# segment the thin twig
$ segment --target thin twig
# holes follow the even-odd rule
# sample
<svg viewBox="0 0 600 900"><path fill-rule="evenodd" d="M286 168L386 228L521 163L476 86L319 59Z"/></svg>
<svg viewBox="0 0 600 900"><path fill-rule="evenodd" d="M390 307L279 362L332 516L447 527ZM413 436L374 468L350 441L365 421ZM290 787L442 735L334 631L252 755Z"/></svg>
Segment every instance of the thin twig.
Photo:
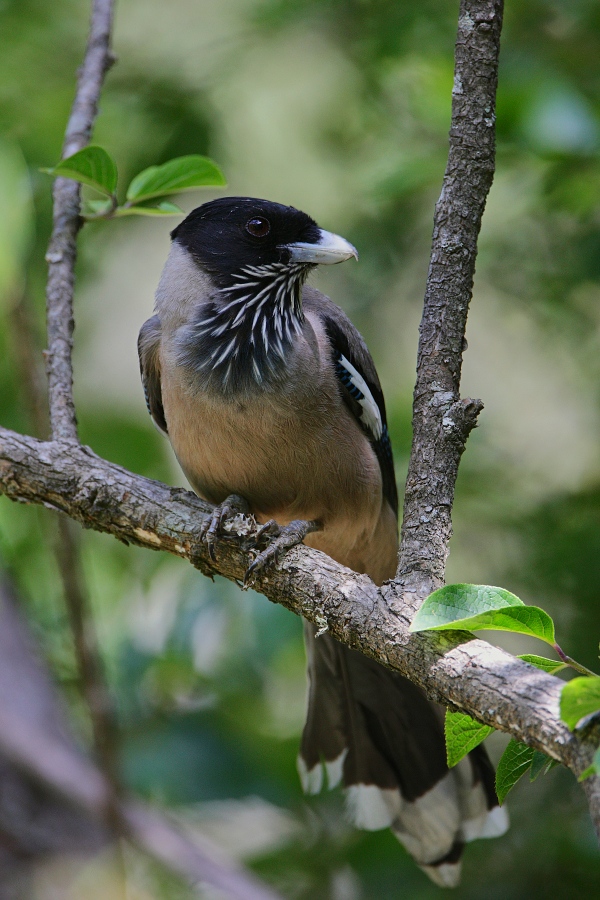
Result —
<svg viewBox="0 0 600 900"><path fill-rule="evenodd" d="M112 789L114 797L121 791L118 773L118 740L116 723L109 691L105 679L101 655L95 631L88 592L81 564L81 544L78 526L66 517L59 514L49 537L61 578L65 603L70 623L81 690L89 712L95 752L99 764ZM19 380L23 391L26 408L29 412L35 431L41 436L46 436L49 427L45 388L46 381L41 363L42 356L39 338L34 326L32 305L29 294L25 290L14 308L11 318ZM106 810L115 830L119 831L119 823L114 816L114 804Z"/></svg>
<svg viewBox="0 0 600 900"><path fill-rule="evenodd" d="M406 487L398 576L406 590L413 591L413 606L443 583L451 529L451 517L458 466L467 438L483 405L479 400L460 400L460 380L467 314L472 292L478 238L485 202L492 182L495 159L495 106L503 0L461 0L455 56L455 71L448 162L435 214L431 256L421 324L413 414L413 441Z"/></svg>
<svg viewBox="0 0 600 900"><path fill-rule="evenodd" d="M575 660L564 652L560 646L555 642L553 646L557 654L564 663L582 675L590 677L597 677L597 673L594 672Z"/></svg>
<svg viewBox="0 0 600 900"><path fill-rule="evenodd" d="M72 353L74 273L76 257L76 238L81 225L80 212L80 185L66 178L56 178L53 192L53 230L46 257L48 263L47 302L47 322L48 334L47 367L51 429L54 440L77 440L77 424L73 399ZM100 93L106 71L113 61L110 45L113 11L113 0L93 0L90 31L83 64L79 72L76 93L63 144L63 159L81 149L89 142L97 112Z"/></svg>
<svg viewBox="0 0 600 900"><path fill-rule="evenodd" d="M47 317L48 338L47 369L51 432L55 438L77 440L77 430L72 391L71 338L73 327L73 297L77 234L80 227L79 211L80 185L68 179L57 179L54 190L54 228L48 252ZM82 691L89 711L97 759L115 797L119 790L116 729L109 694L103 675L103 668L81 566L80 542L77 526L62 515L57 522L58 531L53 546L63 586L63 591L70 622ZM63 144L63 157L67 157L88 144L96 116L99 98L105 72L111 63L110 39L114 0L96 0L93 5L89 37L83 64L79 73L76 93ZM14 312L13 323L21 380L36 431L42 436L48 432L48 415L44 408L45 398L36 348L37 342L28 295L24 293ZM114 827L118 827L112 801L106 809Z"/></svg>
<svg viewBox="0 0 600 900"><path fill-rule="evenodd" d="M118 767L118 735L110 694L107 687L86 584L81 568L81 554L79 529L76 524L63 515L58 515L58 539L54 547L63 585L63 590L73 636L75 653L82 691L89 711L93 734L93 743L99 765L112 789L115 796L121 791ZM117 818L111 823L118 831L119 823ZM109 818L112 811L110 807L107 811Z"/></svg>
<svg viewBox="0 0 600 900"><path fill-rule="evenodd" d="M73 180L58 178L54 188L54 228L47 257L49 264L47 291L48 346L47 366L51 432L54 439L77 440L77 426L73 401L71 352L72 348L74 272L77 236L80 226L80 186ZM89 710L98 761L115 794L118 790L116 729L109 694L103 675L103 668L81 566L79 534L72 523L60 516L55 551L63 584L64 594L74 640L75 652L83 691ZM83 63L78 75L77 89L63 144L63 158L81 149L89 142L96 117L104 76L113 59L110 47L114 0L93 0L90 30ZM32 397L32 406L39 406L39 398Z"/></svg>

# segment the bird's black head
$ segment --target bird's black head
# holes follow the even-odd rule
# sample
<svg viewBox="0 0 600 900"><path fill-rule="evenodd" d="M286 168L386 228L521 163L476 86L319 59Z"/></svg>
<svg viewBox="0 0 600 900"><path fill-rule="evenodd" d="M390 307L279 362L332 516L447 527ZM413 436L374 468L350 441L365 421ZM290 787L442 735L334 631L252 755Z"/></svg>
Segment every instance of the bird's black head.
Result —
<svg viewBox="0 0 600 900"><path fill-rule="evenodd" d="M323 233L310 216L292 207L265 200L249 198L227 197L211 201L195 209L171 234L173 240L185 247L197 263L212 276L215 282L222 288L229 283L231 275L249 266L262 267L291 262L291 252L286 246L299 243L318 244Z"/></svg>
<svg viewBox="0 0 600 900"><path fill-rule="evenodd" d="M198 266L208 274L217 289L199 305L197 317L181 337L181 362L194 368L205 383L226 394L266 387L282 374L295 339L301 334L304 320L301 295L302 285L310 269L320 263L336 263L357 255L355 248L342 238L320 229L312 218L297 209L268 201L248 198L221 198L207 203L193 211L172 233L173 242L187 251Z"/></svg>

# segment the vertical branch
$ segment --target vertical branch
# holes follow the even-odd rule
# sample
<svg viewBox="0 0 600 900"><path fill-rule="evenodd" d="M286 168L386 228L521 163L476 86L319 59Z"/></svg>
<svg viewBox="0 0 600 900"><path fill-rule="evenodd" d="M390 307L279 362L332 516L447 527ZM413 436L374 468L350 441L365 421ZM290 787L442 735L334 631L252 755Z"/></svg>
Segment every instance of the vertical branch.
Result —
<svg viewBox="0 0 600 900"><path fill-rule="evenodd" d="M443 583L451 529L451 514L459 462L467 439L483 406L480 400L461 400L459 392L467 313L472 293L478 236L486 200L493 178L495 162L495 107L503 0L461 0L455 55L455 70L448 161L440 197L436 206L430 263L421 324L413 408L413 440L405 495L398 577L404 588L415 592L418 601Z"/></svg>
<svg viewBox="0 0 600 900"><path fill-rule="evenodd" d="M53 194L53 230L48 250L47 315L48 349L46 353L51 437L55 440L78 440L73 395L72 353L74 274L80 218L80 184L69 179L56 178ZM82 688L89 710L98 761L114 791L118 787L115 727L108 693L81 566L79 535L72 523L60 516L55 551L71 626ZM78 74L76 93L65 134L62 156L67 157L88 145L97 115L101 90L106 72L114 60L110 46L115 0L93 0L89 35L83 62ZM30 406L35 410L39 399L32 393Z"/></svg>
<svg viewBox="0 0 600 900"><path fill-rule="evenodd" d="M51 430L53 439L77 441L77 425L73 397L72 354L74 271L76 258L76 240L80 225L80 185L66 178L56 178L53 192L53 229L46 257L48 263L47 302L47 325L48 335L47 368ZM93 0L89 38L82 67L79 71L76 93L63 144L63 158L83 148L89 141L97 114L98 102L105 73L113 61L110 45L114 0Z"/></svg>
<svg viewBox="0 0 600 900"><path fill-rule="evenodd" d="M98 762L115 794L118 790L117 734L110 696L105 682L102 662L93 623L88 592L81 565L80 528L64 515L58 515L56 532L53 525L49 537L58 567L71 628L80 687L89 711L94 745ZM24 292L13 308L11 320L19 379L34 430L41 438L48 433L48 413L45 401L45 381L41 360L39 337L34 326L32 305L28 293Z"/></svg>
<svg viewBox="0 0 600 900"><path fill-rule="evenodd" d="M461 0L455 54L455 67L448 163L435 213L431 255L421 324L413 407L413 439L407 479L396 586L391 584L388 601L399 587L403 594L401 602L404 611L419 605L426 595L443 584L452 526L451 517L459 462L469 435L483 406L481 400L460 399L460 380L468 309L472 294L479 230L495 167L495 112L503 0ZM594 776L583 782L591 816L600 837L600 777Z"/></svg>
<svg viewBox="0 0 600 900"><path fill-rule="evenodd" d="M97 761L115 794L119 792L118 758L116 725L110 697L105 680L103 667L90 608L90 602L81 566L81 552L78 526L60 513L58 519L58 534L55 546L55 553L61 577L64 595L73 637L76 660L83 694L89 710Z"/></svg>

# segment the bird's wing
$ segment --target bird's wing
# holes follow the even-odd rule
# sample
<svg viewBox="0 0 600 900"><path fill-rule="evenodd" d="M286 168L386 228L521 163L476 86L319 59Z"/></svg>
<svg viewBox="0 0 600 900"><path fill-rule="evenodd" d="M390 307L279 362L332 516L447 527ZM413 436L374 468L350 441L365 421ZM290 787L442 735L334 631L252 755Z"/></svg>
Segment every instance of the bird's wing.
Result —
<svg viewBox="0 0 600 900"><path fill-rule="evenodd" d="M162 400L160 360L159 353L161 334L161 324L159 318L155 315L145 322L140 331L138 339L138 351L141 376L147 408L154 422L164 433L168 432Z"/></svg>
<svg viewBox="0 0 600 900"><path fill-rule="evenodd" d="M392 450L387 425L385 402L376 368L363 338L342 310L326 297L310 290L307 294L308 305L320 318L330 344L335 371L343 400L369 439L375 451L381 470L383 494L396 514L398 513L398 499Z"/></svg>

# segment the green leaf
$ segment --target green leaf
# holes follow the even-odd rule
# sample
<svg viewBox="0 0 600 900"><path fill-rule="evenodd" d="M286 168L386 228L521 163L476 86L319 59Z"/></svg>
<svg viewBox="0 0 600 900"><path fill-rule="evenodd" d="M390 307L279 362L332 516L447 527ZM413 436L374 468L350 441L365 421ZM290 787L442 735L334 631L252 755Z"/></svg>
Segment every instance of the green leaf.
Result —
<svg viewBox="0 0 600 900"><path fill-rule="evenodd" d="M535 752L533 748L511 738L498 764L496 772L496 789L499 801L502 804L508 793L531 766Z"/></svg>
<svg viewBox="0 0 600 900"><path fill-rule="evenodd" d="M574 730L582 719L588 716L600 711L600 676L593 677L582 676L573 679L565 684L562 689L560 701L560 717L566 723L570 730Z"/></svg>
<svg viewBox="0 0 600 900"><path fill-rule="evenodd" d="M596 774L600 774L600 746L596 751L593 758L592 763L579 777L578 780L580 782L585 780L589 777Z"/></svg>
<svg viewBox="0 0 600 900"><path fill-rule="evenodd" d="M118 207L115 211L115 215L120 217L130 215L157 216L185 215L184 211L177 205L168 201L162 201L154 206L138 205L126 206Z"/></svg>
<svg viewBox="0 0 600 900"><path fill-rule="evenodd" d="M539 608L530 606L517 607L485 613L457 622L454 627L460 630L474 631L483 630L497 630L513 632L536 637L548 643L553 645L555 641L554 624L549 615Z"/></svg>
<svg viewBox="0 0 600 900"><path fill-rule="evenodd" d="M540 751L535 750L533 756L531 764L530 779L531 782L535 781L544 770L548 771L553 760L544 753Z"/></svg>
<svg viewBox="0 0 600 900"><path fill-rule="evenodd" d="M502 630L535 636L554 645L554 624L549 615L537 607L527 606L515 595L500 588L484 585L457 584L445 586L429 596L418 611L409 628L413 632L427 630L461 630L466 631L489 630Z"/></svg>
<svg viewBox="0 0 600 900"><path fill-rule="evenodd" d="M222 186L226 183L223 174L216 164L206 157L197 155L191 155L173 159L159 166L152 166L142 171L131 181L126 194L127 200L137 202L155 197L171 194L202 186Z"/></svg>
<svg viewBox="0 0 600 900"><path fill-rule="evenodd" d="M533 654L524 654L516 657L527 662L541 670L551 674L559 671L567 667L567 664L560 661L553 660Z"/></svg>
<svg viewBox="0 0 600 900"><path fill-rule="evenodd" d="M466 713L447 711L445 719L445 732L447 759L450 769L454 766L473 749L481 743L494 729L489 726L479 723Z"/></svg>
<svg viewBox="0 0 600 900"><path fill-rule="evenodd" d="M65 159L52 168L41 170L55 177L66 177L87 185L109 196L114 196L117 184L117 170L115 162L109 154L100 146L90 145Z"/></svg>
<svg viewBox="0 0 600 900"><path fill-rule="evenodd" d="M444 586L428 596L418 611L410 627L411 631L427 630L449 625L486 611L524 605L520 599L513 594L501 588L486 585L454 584Z"/></svg>

